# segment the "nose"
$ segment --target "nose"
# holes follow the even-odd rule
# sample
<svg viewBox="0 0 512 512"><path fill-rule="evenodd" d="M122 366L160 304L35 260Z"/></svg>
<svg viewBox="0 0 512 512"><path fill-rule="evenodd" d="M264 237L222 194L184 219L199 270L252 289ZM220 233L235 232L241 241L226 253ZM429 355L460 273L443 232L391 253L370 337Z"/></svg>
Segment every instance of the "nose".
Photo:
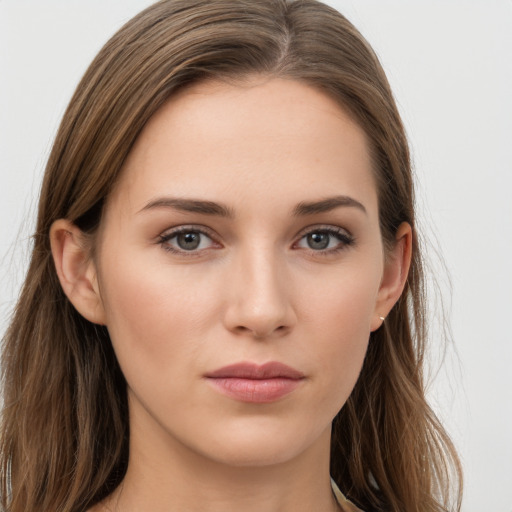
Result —
<svg viewBox="0 0 512 512"><path fill-rule="evenodd" d="M270 250L265 251L261 250L253 251L237 259L230 271L226 284L228 298L224 316L224 324L228 330L237 334L245 334L257 339L273 338L282 336L291 331L297 320L292 301L292 288L283 264Z"/></svg>

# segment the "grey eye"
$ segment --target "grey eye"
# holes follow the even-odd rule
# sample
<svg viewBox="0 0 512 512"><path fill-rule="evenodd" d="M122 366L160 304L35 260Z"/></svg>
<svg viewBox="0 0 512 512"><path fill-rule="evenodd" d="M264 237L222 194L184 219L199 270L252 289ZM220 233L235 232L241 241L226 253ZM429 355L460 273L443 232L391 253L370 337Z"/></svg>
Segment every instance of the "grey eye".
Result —
<svg viewBox="0 0 512 512"><path fill-rule="evenodd" d="M212 237L201 229L193 227L183 226L160 236L159 242L165 250L179 254L183 256L188 253L191 255L199 254L201 251L215 247L219 248L219 245L215 243Z"/></svg>
<svg viewBox="0 0 512 512"><path fill-rule="evenodd" d="M328 227L310 231L310 232L303 235L297 244L296 247L323 253L332 253L342 249L351 245L354 241L353 237L344 230L338 227Z"/></svg>
<svg viewBox="0 0 512 512"><path fill-rule="evenodd" d="M186 251L191 251L196 249L200 246L201 240L201 233L195 232L187 232L176 235L176 242L179 248Z"/></svg>
<svg viewBox="0 0 512 512"><path fill-rule="evenodd" d="M326 249L329 245L332 235L328 233L324 232L314 232L307 235L306 240L307 238L307 245L312 249L317 250L321 250Z"/></svg>

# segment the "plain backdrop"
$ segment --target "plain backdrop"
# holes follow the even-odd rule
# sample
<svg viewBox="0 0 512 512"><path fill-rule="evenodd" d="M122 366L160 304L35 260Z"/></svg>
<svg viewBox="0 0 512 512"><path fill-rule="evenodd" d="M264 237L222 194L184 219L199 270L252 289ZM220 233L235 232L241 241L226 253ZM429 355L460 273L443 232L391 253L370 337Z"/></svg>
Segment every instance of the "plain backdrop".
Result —
<svg viewBox="0 0 512 512"><path fill-rule="evenodd" d="M409 135L417 177L421 226L429 242L430 266L440 291L432 306L439 319L441 301L451 322L453 342L449 342L441 369L437 371L442 358L441 326L434 323L431 374L435 379L428 393L435 409L446 424L462 456L467 480L463 512L512 512L512 346L509 323L512 316L512 0L330 0L330 4L339 9L362 31L381 59L396 96ZM4 331L25 271L42 172L61 116L82 73L105 41L130 17L152 2L145 0L0 0L0 333Z"/></svg>

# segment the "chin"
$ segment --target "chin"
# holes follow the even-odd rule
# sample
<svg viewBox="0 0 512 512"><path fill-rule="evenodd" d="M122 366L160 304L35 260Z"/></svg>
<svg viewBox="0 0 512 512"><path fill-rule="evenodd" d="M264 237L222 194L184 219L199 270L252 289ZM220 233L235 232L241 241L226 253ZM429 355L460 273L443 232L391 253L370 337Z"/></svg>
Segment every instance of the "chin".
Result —
<svg viewBox="0 0 512 512"><path fill-rule="evenodd" d="M241 468L260 468L284 464L293 460L300 454L302 450L296 447L290 447L282 446L276 447L258 443L250 445L246 443L240 444L236 443L232 446L228 447L218 447L221 449L208 453L203 454L211 459L224 465Z"/></svg>
<svg viewBox="0 0 512 512"><path fill-rule="evenodd" d="M204 456L221 463L236 467L261 467L284 464L298 458L320 443L325 443L326 449L329 450L331 424L326 428L314 428L308 431L296 427L281 425L266 425L261 422L252 422L252 425L239 425L234 429L224 429L218 436L213 432L206 450L201 450Z"/></svg>

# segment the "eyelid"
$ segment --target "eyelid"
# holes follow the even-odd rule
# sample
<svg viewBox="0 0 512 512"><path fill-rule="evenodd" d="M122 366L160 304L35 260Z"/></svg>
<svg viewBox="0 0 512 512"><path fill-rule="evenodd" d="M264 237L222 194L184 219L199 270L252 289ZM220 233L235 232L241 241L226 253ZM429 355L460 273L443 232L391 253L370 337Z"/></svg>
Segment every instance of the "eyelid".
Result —
<svg viewBox="0 0 512 512"><path fill-rule="evenodd" d="M309 248L299 248L297 249L305 250L318 255L325 255L334 254L352 245L355 241L355 237L346 229L336 225L322 224L308 226L300 231L296 238L296 240L293 244L293 248L298 248L296 247L303 238L312 233L319 232L324 232L338 237L340 243L335 247L329 249L316 250Z"/></svg>
<svg viewBox="0 0 512 512"><path fill-rule="evenodd" d="M217 246L216 248L222 247L215 232L206 226L190 224L191 225L180 225L170 228L169 228L158 235L156 243L160 244L165 250L173 253L190 257L199 256L204 252L212 248L212 247L189 251L167 244L170 240L182 233L196 232L207 237L212 241L212 245Z"/></svg>
<svg viewBox="0 0 512 512"><path fill-rule="evenodd" d="M346 236L347 238L354 239L354 237L349 230L340 226L328 224L314 224L304 228L297 234L296 238L300 239L309 234L313 232L320 231L324 231L328 232L335 233Z"/></svg>
<svg viewBox="0 0 512 512"><path fill-rule="evenodd" d="M158 235L159 240L160 239L164 238L168 239L178 234L185 232L190 232L192 231L201 233L215 240L218 237L214 231L206 226L202 225L194 224L181 224L176 226L168 228Z"/></svg>

